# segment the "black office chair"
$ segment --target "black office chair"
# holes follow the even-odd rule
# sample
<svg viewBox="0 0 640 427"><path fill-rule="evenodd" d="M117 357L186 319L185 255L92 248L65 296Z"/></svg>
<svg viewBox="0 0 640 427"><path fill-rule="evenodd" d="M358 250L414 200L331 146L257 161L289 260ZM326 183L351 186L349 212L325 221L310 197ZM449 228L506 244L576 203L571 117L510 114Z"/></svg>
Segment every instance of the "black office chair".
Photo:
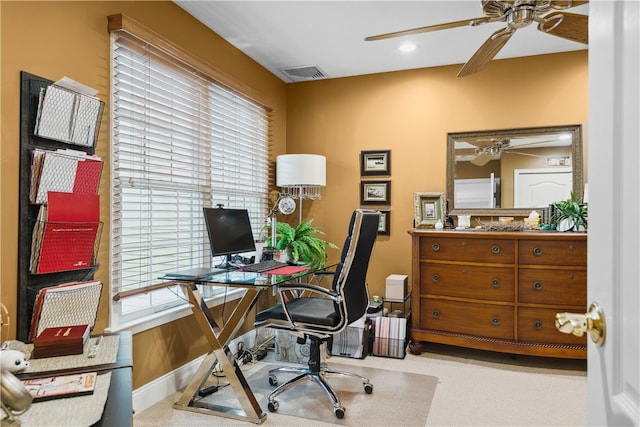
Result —
<svg viewBox="0 0 640 427"><path fill-rule="evenodd" d="M344 417L345 409L325 378L332 375L353 377L362 381L366 394L372 393L373 386L368 379L351 373L334 371L321 364L321 345L331 340L332 336L341 332L350 324L363 316L368 306L368 295L365 281L370 258L377 235L379 224L379 211L358 209L352 214L340 261L333 275L333 280L331 289L311 284L292 283L279 286L280 302L274 306L260 312L256 316L255 326L289 330L304 337L299 343L303 343L310 339L310 356L307 368L299 367L280 367L269 372L269 384L277 385L276 371L298 373L298 375L274 389L268 397L268 410L273 412L278 410L279 404L274 398L302 381L313 380L322 388L332 402L334 413L339 419ZM289 291L303 292L302 296L293 299Z"/></svg>

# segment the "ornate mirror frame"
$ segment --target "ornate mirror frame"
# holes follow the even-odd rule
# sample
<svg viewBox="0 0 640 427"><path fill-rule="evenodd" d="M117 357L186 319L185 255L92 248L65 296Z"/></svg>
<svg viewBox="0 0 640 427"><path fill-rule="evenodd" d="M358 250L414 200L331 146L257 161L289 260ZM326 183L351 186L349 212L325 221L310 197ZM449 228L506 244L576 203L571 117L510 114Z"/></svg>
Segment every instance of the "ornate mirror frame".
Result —
<svg viewBox="0 0 640 427"><path fill-rule="evenodd" d="M468 208L458 209L455 205L454 188L456 157L455 148L456 141L462 141L475 138L498 139L506 139L516 137L531 137L562 133L571 133L571 157L573 192L582 198L584 184L583 173L582 142L582 125L566 125L564 126L520 128L465 132L448 133L447 148L447 188L446 197L449 209L449 215L496 216L528 216L534 207L528 208Z"/></svg>

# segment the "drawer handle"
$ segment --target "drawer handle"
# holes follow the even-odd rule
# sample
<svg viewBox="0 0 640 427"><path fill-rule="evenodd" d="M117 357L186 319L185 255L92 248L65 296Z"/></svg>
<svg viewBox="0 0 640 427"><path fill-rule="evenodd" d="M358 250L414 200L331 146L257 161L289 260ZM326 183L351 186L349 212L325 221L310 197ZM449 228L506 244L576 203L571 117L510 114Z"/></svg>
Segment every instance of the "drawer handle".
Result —
<svg viewBox="0 0 640 427"><path fill-rule="evenodd" d="M494 316L491 318L491 322L492 326L499 326L500 324L500 318L498 316Z"/></svg>
<svg viewBox="0 0 640 427"><path fill-rule="evenodd" d="M497 245L493 245L491 248L492 253L495 254L499 254L501 250L499 246Z"/></svg>
<svg viewBox="0 0 640 427"><path fill-rule="evenodd" d="M433 282L437 282L435 283L439 282L440 278L438 274L434 274L432 278Z"/></svg>
<svg viewBox="0 0 640 427"><path fill-rule="evenodd" d="M465 241L464 241L461 243L462 247L465 247L469 244Z"/></svg>
<svg viewBox="0 0 640 427"><path fill-rule="evenodd" d="M534 323L534 328L537 330L541 330L543 326L542 321L538 320L535 320Z"/></svg>
<svg viewBox="0 0 640 427"><path fill-rule="evenodd" d="M575 245L573 244L569 244L569 250L573 250L575 249Z"/></svg>
<svg viewBox="0 0 640 427"><path fill-rule="evenodd" d="M574 279L574 274L570 273L568 276L569 279L572 280Z"/></svg>
<svg viewBox="0 0 640 427"><path fill-rule="evenodd" d="M492 281L492 285L495 289L496 288L500 287L501 283L499 279L493 279Z"/></svg>
<svg viewBox="0 0 640 427"><path fill-rule="evenodd" d="M438 243L434 243L432 246L432 249L437 252L438 251L440 250L440 245Z"/></svg>
<svg viewBox="0 0 640 427"><path fill-rule="evenodd" d="M535 256L539 256L542 255L543 251L542 248L538 247L537 247L533 249L533 253Z"/></svg>
<svg viewBox="0 0 640 427"><path fill-rule="evenodd" d="M533 284L533 288L535 291L539 291L542 290L543 287L541 282L537 281L536 280Z"/></svg>
<svg viewBox="0 0 640 427"><path fill-rule="evenodd" d="M440 314L439 310L433 310L432 314L433 318L437 320L438 318L439 320Z"/></svg>

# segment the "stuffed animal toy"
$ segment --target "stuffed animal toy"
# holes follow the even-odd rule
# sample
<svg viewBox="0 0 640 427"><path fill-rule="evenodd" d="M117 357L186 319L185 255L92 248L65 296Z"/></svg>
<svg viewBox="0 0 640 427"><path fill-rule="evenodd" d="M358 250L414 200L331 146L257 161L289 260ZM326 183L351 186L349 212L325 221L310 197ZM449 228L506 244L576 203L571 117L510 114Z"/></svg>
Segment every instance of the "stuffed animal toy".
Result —
<svg viewBox="0 0 640 427"><path fill-rule="evenodd" d="M21 371L25 369L30 365L24 353L18 350L8 349L4 349L0 351L0 367L2 371L6 371L14 373Z"/></svg>

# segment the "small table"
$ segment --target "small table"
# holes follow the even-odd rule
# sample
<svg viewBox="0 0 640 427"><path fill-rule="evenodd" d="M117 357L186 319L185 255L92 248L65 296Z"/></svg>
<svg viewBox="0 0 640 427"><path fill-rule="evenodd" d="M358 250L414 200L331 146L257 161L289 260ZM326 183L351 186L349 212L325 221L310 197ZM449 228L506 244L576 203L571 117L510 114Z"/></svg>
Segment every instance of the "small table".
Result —
<svg viewBox="0 0 640 427"><path fill-rule="evenodd" d="M389 304L389 309L390 309L389 313L393 311L394 304L402 304L403 310L405 316L409 315L411 310L407 311L407 302L410 300L411 296L411 292L410 292L406 295L405 295L403 299L397 299L387 298L383 300L383 304Z"/></svg>
<svg viewBox="0 0 640 427"><path fill-rule="evenodd" d="M176 279L180 273L163 276L162 279L181 286L191 305L194 316L210 346L210 350L179 399L173 406L177 409L186 410L253 422L259 424L266 420L267 415L262 409L228 346L242 324L247 314L255 304L261 292L281 284L313 274L314 270L291 266L262 273L235 271L224 271L187 279ZM196 285L234 287L247 289L224 325L220 326L210 314L204 299ZM240 404L241 408L237 408L196 401L207 380L212 375L217 361Z"/></svg>
<svg viewBox="0 0 640 427"><path fill-rule="evenodd" d="M19 373L15 375L21 380L59 375L66 375L86 372L111 373L111 377L107 399L101 419L91 427L104 426L120 426L124 427L133 425L132 384L132 368L133 364L132 353L132 336L130 332L121 332L116 334L119 338L115 363L86 366L59 370ZM64 404L64 399L60 399L61 404Z"/></svg>

